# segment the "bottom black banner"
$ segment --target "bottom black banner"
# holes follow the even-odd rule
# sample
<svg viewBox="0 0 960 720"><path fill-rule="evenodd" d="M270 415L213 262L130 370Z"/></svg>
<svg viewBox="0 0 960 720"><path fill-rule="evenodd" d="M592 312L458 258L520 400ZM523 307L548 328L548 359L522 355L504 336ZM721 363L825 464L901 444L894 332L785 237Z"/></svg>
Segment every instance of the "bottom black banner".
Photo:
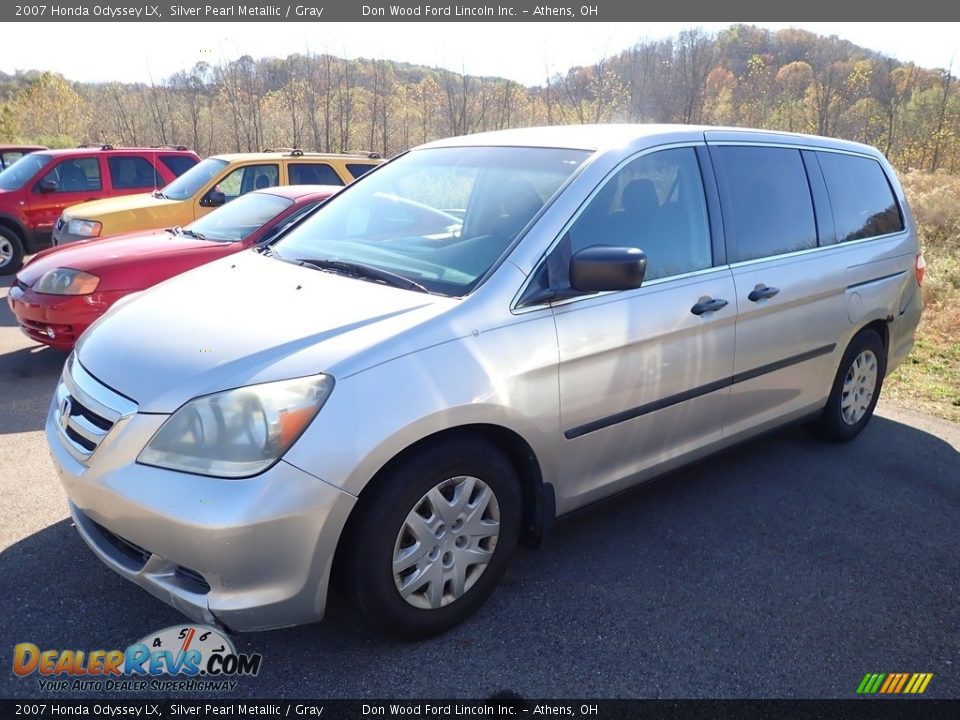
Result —
<svg viewBox="0 0 960 720"><path fill-rule="evenodd" d="M0 700L0 718L59 718L85 716L127 718L220 718L228 717L358 719L387 718L422 718L429 720L476 718L490 719L567 717L608 719L691 720L787 719L792 720L892 720L922 718L926 720L956 720L960 715L960 700L882 699L828 700L535 700L494 697L486 700L253 700L100 701L91 699L65 699L28 701Z"/></svg>

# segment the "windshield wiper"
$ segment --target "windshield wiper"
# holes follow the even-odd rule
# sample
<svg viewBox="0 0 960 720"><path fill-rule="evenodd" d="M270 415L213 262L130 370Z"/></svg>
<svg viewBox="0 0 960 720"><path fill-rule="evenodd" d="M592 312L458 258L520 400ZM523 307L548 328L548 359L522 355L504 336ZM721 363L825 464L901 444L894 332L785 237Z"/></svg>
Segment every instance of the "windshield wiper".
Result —
<svg viewBox="0 0 960 720"><path fill-rule="evenodd" d="M155 189L151 194L152 197L160 199L170 199L168 198L163 193L163 192L158 189Z"/></svg>
<svg viewBox="0 0 960 720"><path fill-rule="evenodd" d="M309 266L322 270L343 274L349 276L381 282L399 288L426 293L430 293L424 286L408 278L377 267L349 261L328 259L301 258L290 261L305 266Z"/></svg>
<svg viewBox="0 0 960 720"><path fill-rule="evenodd" d="M255 248L255 252L257 252L263 255L271 257L275 257L282 260L283 259L279 253L268 243Z"/></svg>
<svg viewBox="0 0 960 720"><path fill-rule="evenodd" d="M202 234L189 229L178 228L180 234L198 239L202 241L208 240L208 238Z"/></svg>

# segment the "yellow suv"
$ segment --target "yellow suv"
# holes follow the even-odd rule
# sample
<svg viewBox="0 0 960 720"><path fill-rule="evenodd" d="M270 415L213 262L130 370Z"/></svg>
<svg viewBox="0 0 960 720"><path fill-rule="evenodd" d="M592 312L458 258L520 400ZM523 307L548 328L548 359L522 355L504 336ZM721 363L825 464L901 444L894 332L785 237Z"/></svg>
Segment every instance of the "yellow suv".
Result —
<svg viewBox="0 0 960 720"><path fill-rule="evenodd" d="M58 219L53 232L53 244L57 246L84 239L157 228L187 225L215 208L252 190L281 185L345 185L382 162L377 153L349 155L311 153L293 150L218 155L207 158L161 189L150 193L124 196L81 203L67 208Z"/></svg>

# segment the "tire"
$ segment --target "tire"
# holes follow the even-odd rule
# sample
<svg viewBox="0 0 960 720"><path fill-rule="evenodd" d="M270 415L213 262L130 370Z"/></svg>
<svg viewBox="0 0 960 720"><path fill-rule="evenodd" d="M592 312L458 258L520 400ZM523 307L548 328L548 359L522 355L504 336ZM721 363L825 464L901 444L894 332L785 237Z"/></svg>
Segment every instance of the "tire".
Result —
<svg viewBox="0 0 960 720"><path fill-rule="evenodd" d="M502 577L519 539L522 495L517 474L510 460L497 448L482 441L465 438L430 445L409 455L377 478L363 493L343 540L345 553L342 566L347 592L367 621L383 634L405 640L419 640L441 633L464 621L480 607Z"/></svg>
<svg viewBox="0 0 960 720"><path fill-rule="evenodd" d="M883 342L877 332L871 329L865 329L856 335L850 343L841 360L827 403L819 417L806 426L816 436L831 442L843 442L853 439L863 430L872 416L881 391L886 368L886 352Z"/></svg>
<svg viewBox="0 0 960 720"><path fill-rule="evenodd" d="M0 226L0 276L15 274L22 267L24 254L24 247L22 241L14 231L6 227Z"/></svg>

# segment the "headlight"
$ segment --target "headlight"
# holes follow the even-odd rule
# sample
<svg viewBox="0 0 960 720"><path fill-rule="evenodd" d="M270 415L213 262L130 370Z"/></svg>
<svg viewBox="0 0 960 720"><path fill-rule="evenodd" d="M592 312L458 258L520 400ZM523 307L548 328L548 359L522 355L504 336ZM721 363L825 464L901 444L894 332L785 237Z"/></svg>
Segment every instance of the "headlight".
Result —
<svg viewBox="0 0 960 720"><path fill-rule="evenodd" d="M102 228L102 223L95 221L91 221L77 219L71 220L67 223L67 234L85 237L94 237L99 236Z"/></svg>
<svg viewBox="0 0 960 720"><path fill-rule="evenodd" d="M140 454L137 461L143 464L215 477L240 478L257 474L275 463L298 438L320 410L332 390L334 382L332 376L320 375L244 387L197 398L186 403L165 422Z"/></svg>
<svg viewBox="0 0 960 720"><path fill-rule="evenodd" d="M100 280L97 276L83 271L69 268L57 268L44 274L31 288L36 292L45 294L68 295L84 295L92 293L96 290Z"/></svg>

